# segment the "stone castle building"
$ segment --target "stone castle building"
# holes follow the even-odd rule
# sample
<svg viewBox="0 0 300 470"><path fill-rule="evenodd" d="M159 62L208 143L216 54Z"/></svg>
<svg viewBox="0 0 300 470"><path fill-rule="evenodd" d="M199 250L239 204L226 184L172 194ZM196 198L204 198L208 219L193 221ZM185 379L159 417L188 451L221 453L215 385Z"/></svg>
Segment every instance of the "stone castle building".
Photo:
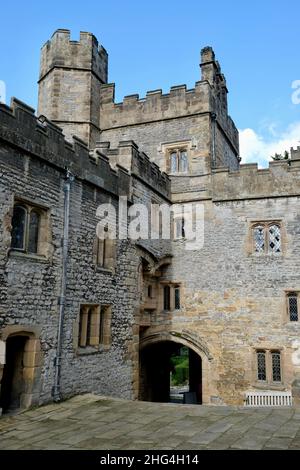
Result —
<svg viewBox="0 0 300 470"><path fill-rule="evenodd" d="M134 399L168 401L170 385L170 355L183 345L189 349L189 387L200 404L242 404L250 391L261 397L267 392L273 396L292 395L295 403L299 398L300 348L299 310L300 306L300 148L291 151L291 160L271 162L268 169L258 169L256 164L240 165L238 131L228 114L226 81L211 47L201 50L201 78L190 91L184 86L174 86L167 95L160 90L149 91L143 100L137 95L125 96L123 103L114 103L114 84L107 83L108 55L92 34L81 32L79 41L71 41L69 30L57 30L41 51L38 113L22 102L12 98L11 107L0 104L0 407L5 410L39 404L85 392L91 392ZM112 238L108 229L103 241L95 232L100 219L97 209L101 204L111 204L120 218L124 205L129 211L136 204L192 207L196 204L204 208L204 245L198 249L186 249L185 219L173 217L173 237L168 240L134 240L124 237ZM158 230L163 218L158 213Z"/></svg>

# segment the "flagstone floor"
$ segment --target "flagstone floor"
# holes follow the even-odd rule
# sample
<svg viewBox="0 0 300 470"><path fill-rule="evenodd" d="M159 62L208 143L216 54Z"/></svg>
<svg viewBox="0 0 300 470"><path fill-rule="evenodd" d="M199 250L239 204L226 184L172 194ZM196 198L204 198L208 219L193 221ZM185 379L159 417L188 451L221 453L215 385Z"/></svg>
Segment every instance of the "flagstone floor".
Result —
<svg viewBox="0 0 300 470"><path fill-rule="evenodd" d="M300 408L266 408L254 409L238 407L217 407L190 405L137 402L114 399L87 394L56 404L52 404L29 410L12 416L6 415L0 418L0 449L64 449L133 450L137 449L149 450L249 449L300 449Z"/></svg>

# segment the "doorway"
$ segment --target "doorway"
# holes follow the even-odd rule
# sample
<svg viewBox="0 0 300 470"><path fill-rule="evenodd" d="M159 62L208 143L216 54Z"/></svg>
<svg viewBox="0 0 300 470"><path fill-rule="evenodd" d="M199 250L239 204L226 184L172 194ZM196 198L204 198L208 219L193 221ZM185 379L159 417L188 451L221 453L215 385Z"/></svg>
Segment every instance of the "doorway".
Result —
<svg viewBox="0 0 300 470"><path fill-rule="evenodd" d="M140 399L146 401L202 404L202 362L201 358L196 352L189 348L178 343L170 341L163 341L146 346L141 350L140 357L140 391L139 395Z"/></svg>
<svg viewBox="0 0 300 470"><path fill-rule="evenodd" d="M28 338L24 336L12 336L7 339L6 344L6 363L4 367L2 380L1 382L0 405L4 414L17 409L21 407L21 396L24 392L24 379L23 374L24 364L23 364L25 344Z"/></svg>

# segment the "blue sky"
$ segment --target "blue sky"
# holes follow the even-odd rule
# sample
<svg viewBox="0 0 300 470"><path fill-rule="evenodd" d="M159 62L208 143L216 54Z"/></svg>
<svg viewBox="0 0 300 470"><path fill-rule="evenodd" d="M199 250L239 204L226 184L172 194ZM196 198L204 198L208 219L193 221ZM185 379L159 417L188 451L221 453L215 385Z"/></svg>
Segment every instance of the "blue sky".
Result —
<svg viewBox="0 0 300 470"><path fill-rule="evenodd" d="M199 56L201 48L207 45L212 46L226 76L229 90L229 107L230 113L241 132L241 154L244 161L258 161L262 166L274 151L281 151L300 142L300 105L292 102L292 82L300 79L299 58L299 28L300 2L295 0L266 0L247 2L228 1L177 0L125 1L113 0L109 2L89 0L82 1L54 0L48 2L16 0L12 2L3 2L1 8L0 49L0 79L6 83L7 103L11 96L16 96L36 108L40 48L58 27L71 29L73 39L78 39L80 30L93 32L109 53L109 81L116 82L117 100L121 101L124 95L138 93L143 97L147 90L161 88L167 93L171 86L185 83L191 88L200 77Z"/></svg>

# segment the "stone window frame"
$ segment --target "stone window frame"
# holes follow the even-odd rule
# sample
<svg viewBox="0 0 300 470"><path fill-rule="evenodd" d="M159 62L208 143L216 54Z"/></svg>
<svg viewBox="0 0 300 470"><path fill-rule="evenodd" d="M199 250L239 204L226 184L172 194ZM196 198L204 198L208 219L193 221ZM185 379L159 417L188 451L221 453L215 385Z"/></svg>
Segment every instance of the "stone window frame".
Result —
<svg viewBox="0 0 300 470"><path fill-rule="evenodd" d="M285 383L284 372L284 359L283 348L279 347L258 347L253 349L253 365L254 363L253 372L253 383L256 388L269 389L282 389ZM258 380L258 365L257 354L261 352L265 352L266 380ZM273 353L280 353L280 369L281 381L273 381Z"/></svg>
<svg viewBox="0 0 300 470"><path fill-rule="evenodd" d="M284 225L282 219L260 219L258 220L251 220L249 226L249 245L248 243L249 250L249 254L259 257L262 256L270 256L279 257L285 254L286 236ZM278 226L280 230L280 252L276 252L270 251L269 246L269 228L274 225ZM260 226L264 228L264 250L257 252L255 248L254 229Z"/></svg>
<svg viewBox="0 0 300 470"><path fill-rule="evenodd" d="M111 305L107 304L81 303L79 308L79 312L76 323L76 328L74 328L74 347L78 354L89 354L109 349L111 345L111 324L112 310Z"/></svg>
<svg viewBox="0 0 300 470"><path fill-rule="evenodd" d="M294 325L300 324L300 290L298 289L286 289L285 292L285 314L284 316L286 320L289 324L296 324ZM290 317L290 312L289 297L293 296L297 297L297 307L298 319L296 320L291 320Z"/></svg>
<svg viewBox="0 0 300 470"><path fill-rule="evenodd" d="M188 175L190 170L190 155L191 151L195 146L191 140L183 140L185 141L180 141L161 144L160 151L164 154L165 158L165 170L168 174L175 175ZM178 156L180 152L186 152L187 160L187 167L186 171L181 171L171 172L171 157L172 153L177 153ZM177 167L178 169L178 162Z"/></svg>
<svg viewBox="0 0 300 470"><path fill-rule="evenodd" d="M17 206L23 207L26 211L25 234L24 248L18 248L10 246L9 254L14 255L38 258L48 259L50 252L50 211L48 207L30 200L19 197L15 197L13 203L11 222L11 245L12 243L12 235L13 225L12 227L14 208ZM30 219L30 215L33 211L39 214L38 231L37 252L30 252L28 248L29 241Z"/></svg>
<svg viewBox="0 0 300 470"><path fill-rule="evenodd" d="M93 251L93 263L97 269L108 271L112 273L115 272L117 244L115 239L111 239L108 235L103 240L96 235L94 242Z"/></svg>
<svg viewBox="0 0 300 470"><path fill-rule="evenodd" d="M176 175L179 174L187 174L189 170L188 152L186 148L187 147L181 147L177 148L174 148L168 151L167 162L168 173ZM172 162L174 155L175 157L175 163L176 169L174 172L173 165L174 167L174 162ZM183 154L184 156L185 161L184 166L183 164ZM183 166L187 168L186 169L182 169Z"/></svg>
<svg viewBox="0 0 300 470"><path fill-rule="evenodd" d="M160 282L161 292L161 309L162 313L174 313L178 312L182 310L183 298L182 291L183 293L182 285L180 282L170 281L162 281ZM164 295L164 291L165 287L169 287L170 289L170 307L169 309L165 309ZM175 308L175 289L179 289L180 304L180 308L178 309Z"/></svg>

